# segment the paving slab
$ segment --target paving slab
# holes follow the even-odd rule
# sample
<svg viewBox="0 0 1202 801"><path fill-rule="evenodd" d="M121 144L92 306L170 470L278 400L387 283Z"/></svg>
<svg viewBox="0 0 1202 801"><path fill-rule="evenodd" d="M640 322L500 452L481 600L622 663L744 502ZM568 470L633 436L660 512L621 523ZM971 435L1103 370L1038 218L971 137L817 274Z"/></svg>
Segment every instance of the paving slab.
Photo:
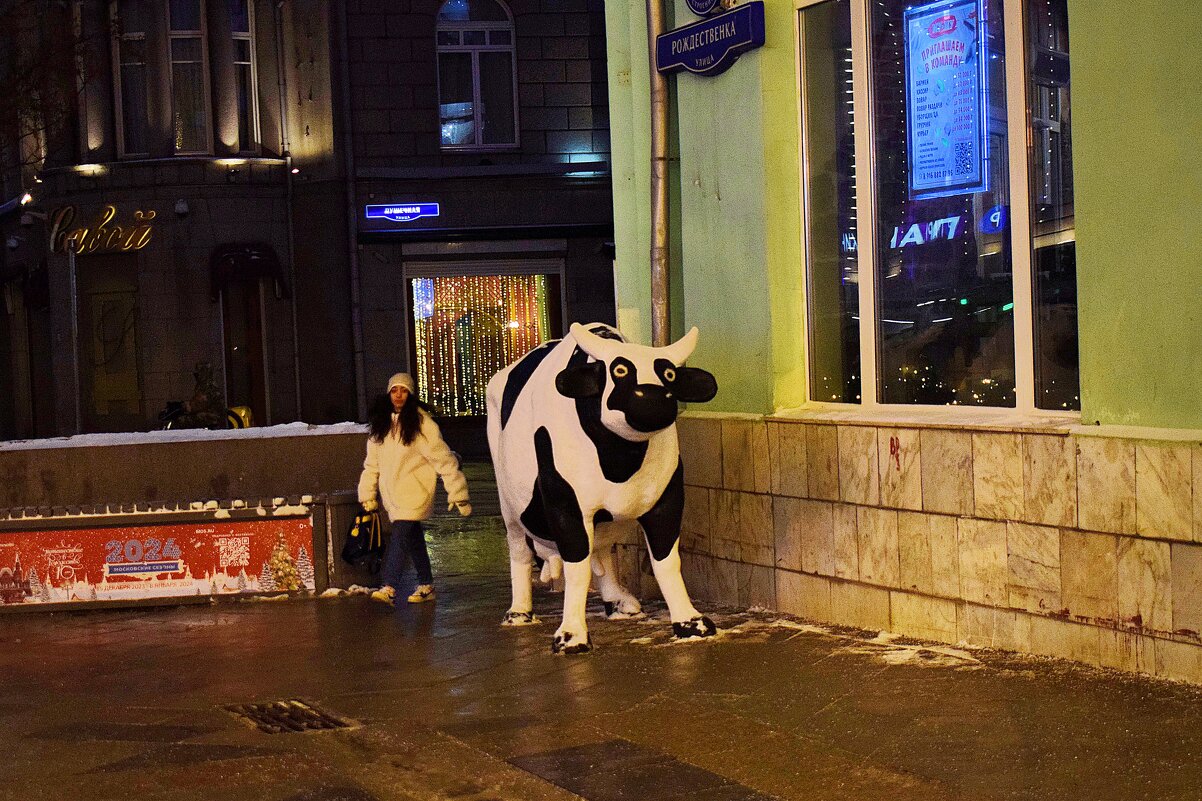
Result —
<svg viewBox="0 0 1202 801"><path fill-rule="evenodd" d="M581 657L552 656L549 646L563 596L541 587L535 594L541 626L504 630L498 624L508 604L508 571L499 522L486 516L435 521L431 535L439 597L434 604L387 607L362 597L10 615L0 618L0 799L117 799L301 801L391 801L395 799L721 801L1012 801L1202 799L1202 690L1060 662L985 650L965 650L821 626L764 611L706 608L723 632L709 641L675 642L663 606L649 603L645 620L608 621L593 602L589 623L596 651ZM332 730L268 734L228 708L290 699L300 700L348 724Z"/></svg>

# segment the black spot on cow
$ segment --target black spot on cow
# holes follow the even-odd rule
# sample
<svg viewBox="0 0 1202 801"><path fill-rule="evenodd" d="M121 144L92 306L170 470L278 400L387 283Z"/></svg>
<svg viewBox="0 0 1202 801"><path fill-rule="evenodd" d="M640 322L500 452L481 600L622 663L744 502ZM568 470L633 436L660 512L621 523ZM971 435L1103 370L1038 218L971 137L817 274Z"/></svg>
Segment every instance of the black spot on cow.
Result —
<svg viewBox="0 0 1202 801"><path fill-rule="evenodd" d="M716 627L710 619L702 614L687 621L672 624L674 636L681 639L713 636L716 632Z"/></svg>
<svg viewBox="0 0 1202 801"><path fill-rule="evenodd" d="M522 520L535 535L554 542L561 556L565 561L576 563L589 558L590 544L579 502L572 487L558 472L555 466L550 435L545 427L539 427L534 436L538 475L532 507L537 499L542 505L545 535L532 527L527 520L530 507L522 514Z"/></svg>
<svg viewBox="0 0 1202 801"><path fill-rule="evenodd" d="M660 498L652 508L639 518L653 557L658 562L667 557L678 540L683 513L684 500L683 465L680 461L672 477Z"/></svg>
<svg viewBox="0 0 1202 801"><path fill-rule="evenodd" d="M652 433L666 428L675 421L678 410L677 403L666 386L651 384L641 384L637 382L635 365L627 359L619 357L612 360L609 370L614 386L607 401L607 408L622 413L628 425L639 432Z"/></svg>
<svg viewBox="0 0 1202 801"><path fill-rule="evenodd" d="M534 349L513 366L507 378L502 396L501 413L501 427L504 428L512 412L514 406L522 390L535 370L543 360L560 340L551 340Z"/></svg>
<svg viewBox="0 0 1202 801"><path fill-rule="evenodd" d="M601 419L601 397L604 393L605 377L602 371L600 378L601 389L597 394L576 399L576 408L579 424L594 445L602 472L606 480L616 483L628 481L642 466L648 446L648 442L632 442L615 434L603 425ZM568 368L579 367L587 363L589 356L577 346L569 360Z"/></svg>
<svg viewBox="0 0 1202 801"><path fill-rule="evenodd" d="M545 506L539 484L536 478L531 500L520 516L521 522L533 536L545 541L552 541L546 517Z"/></svg>
<svg viewBox="0 0 1202 801"><path fill-rule="evenodd" d="M605 325L597 325L586 330L600 338L613 340L621 342L626 342L620 333Z"/></svg>

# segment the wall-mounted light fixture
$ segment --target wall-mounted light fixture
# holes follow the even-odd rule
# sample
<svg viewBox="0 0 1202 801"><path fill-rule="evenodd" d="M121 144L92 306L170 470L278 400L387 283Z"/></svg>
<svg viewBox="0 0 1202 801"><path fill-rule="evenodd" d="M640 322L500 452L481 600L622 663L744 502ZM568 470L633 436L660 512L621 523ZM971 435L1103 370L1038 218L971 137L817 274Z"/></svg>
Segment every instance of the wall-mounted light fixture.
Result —
<svg viewBox="0 0 1202 801"><path fill-rule="evenodd" d="M23 227L30 227L39 219L43 221L47 219L47 213L35 210L34 206L26 206L19 219L19 224Z"/></svg>
<svg viewBox="0 0 1202 801"><path fill-rule="evenodd" d="M88 177L99 177L104 176L107 172L107 168L105 165L96 163L88 163L86 164L79 164L74 167L75 172Z"/></svg>
<svg viewBox="0 0 1202 801"><path fill-rule="evenodd" d="M20 199L20 205L25 206L29 204L33 201L33 197L31 193L25 192Z"/></svg>

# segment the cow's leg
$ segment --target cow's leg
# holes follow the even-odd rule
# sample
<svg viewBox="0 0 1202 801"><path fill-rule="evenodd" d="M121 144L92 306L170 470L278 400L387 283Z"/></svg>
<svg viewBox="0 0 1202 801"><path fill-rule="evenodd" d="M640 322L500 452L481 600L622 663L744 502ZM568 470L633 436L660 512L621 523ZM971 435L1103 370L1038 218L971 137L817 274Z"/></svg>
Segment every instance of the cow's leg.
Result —
<svg viewBox="0 0 1202 801"><path fill-rule="evenodd" d="M676 637L708 637L717 631L711 620L698 612L691 602L680 573L679 537L684 501L683 468L679 461L677 468L662 496L650 510L639 518L651 553L653 571L669 610Z"/></svg>
<svg viewBox="0 0 1202 801"><path fill-rule="evenodd" d="M507 537L510 555L510 562L512 597L511 605L502 622L502 626L519 626L535 624L539 622L532 610L532 581L531 570L533 561L531 552L525 533L516 527L510 527Z"/></svg>
<svg viewBox="0 0 1202 801"><path fill-rule="evenodd" d="M607 617L611 619L624 619L642 616L641 603L617 581L612 552L608 548L602 547L593 556L595 564L594 574L597 580L597 587L602 599Z"/></svg>
<svg viewBox="0 0 1202 801"><path fill-rule="evenodd" d="M588 557L578 562L564 561L565 583L563 621L553 637L552 652L570 654L585 653L591 650L591 642L588 635L586 619L587 594L590 583L591 571Z"/></svg>
<svg viewBox="0 0 1202 801"><path fill-rule="evenodd" d="M575 490L556 470L550 436L546 428L540 427L535 433L535 448L538 467L538 486L544 505L546 526L562 557L565 582L564 612L561 624L553 637L552 652L570 654L588 652L591 648L585 617L587 594L591 579L590 556L593 543L592 519L585 519Z"/></svg>

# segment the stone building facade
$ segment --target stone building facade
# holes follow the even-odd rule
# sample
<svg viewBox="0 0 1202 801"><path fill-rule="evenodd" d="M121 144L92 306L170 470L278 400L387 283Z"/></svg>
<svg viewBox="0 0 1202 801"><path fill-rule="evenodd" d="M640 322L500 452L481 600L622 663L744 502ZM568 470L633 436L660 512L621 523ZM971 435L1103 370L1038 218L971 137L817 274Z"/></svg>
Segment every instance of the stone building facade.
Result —
<svg viewBox="0 0 1202 801"><path fill-rule="evenodd" d="M61 115L25 109L6 131L29 132L7 151L1 209L7 325L0 326L0 435L9 438L154 428L165 403L190 397L197 363L212 363L229 404L251 406L256 424L362 419L367 402L389 373L408 368L430 382L480 384L480 341L493 362L524 346L533 335L557 336L567 319L613 319L612 238L603 17L600 2L469 2L381 7L367 2L220 3L202 0L86 0L73 18L51 3L28 0L20 27L43 17L48 31L78 31L75 37L26 38L31 55L65 60L59 72L78 84ZM495 278L526 316L508 315L499 335L479 335L481 314L465 307L442 327L445 359L415 346L414 279L424 302L442 285L457 293L473 275ZM439 202L442 212L416 225L366 217L368 205ZM444 75L458 74L457 97L440 97L440 58ZM491 132L503 106L513 122L499 139ZM440 130L448 113L460 134L448 147ZM482 132L463 146L464 110ZM459 46L443 53L448 27L463 30ZM445 412L460 416L472 410L451 399Z"/></svg>

